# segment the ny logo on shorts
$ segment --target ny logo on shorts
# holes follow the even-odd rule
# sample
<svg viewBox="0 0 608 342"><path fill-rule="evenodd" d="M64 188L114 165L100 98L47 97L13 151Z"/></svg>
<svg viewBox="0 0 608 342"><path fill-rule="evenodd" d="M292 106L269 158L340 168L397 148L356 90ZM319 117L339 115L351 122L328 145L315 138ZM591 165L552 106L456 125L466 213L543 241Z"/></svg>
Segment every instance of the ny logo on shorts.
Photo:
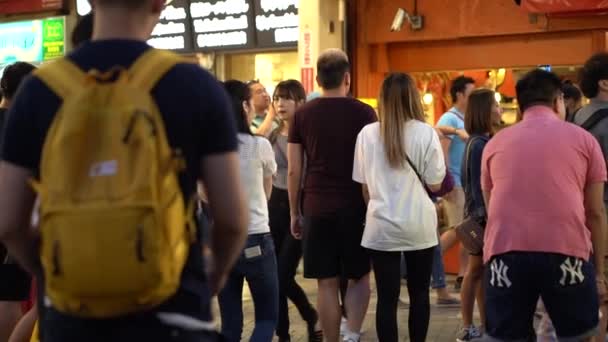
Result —
<svg viewBox="0 0 608 342"><path fill-rule="evenodd" d="M573 258L566 258L566 260L562 263L560 267L562 272L562 277L559 283L563 286L566 286L566 282L569 275L570 281L568 285L583 284L585 277L582 271L583 261L579 259Z"/></svg>
<svg viewBox="0 0 608 342"><path fill-rule="evenodd" d="M491 277L490 284L493 286L502 288L506 285L507 289L508 288L512 287L512 283L509 279L507 274L509 267L501 260L494 259L490 266L491 273ZM504 281L504 286L503 284Z"/></svg>

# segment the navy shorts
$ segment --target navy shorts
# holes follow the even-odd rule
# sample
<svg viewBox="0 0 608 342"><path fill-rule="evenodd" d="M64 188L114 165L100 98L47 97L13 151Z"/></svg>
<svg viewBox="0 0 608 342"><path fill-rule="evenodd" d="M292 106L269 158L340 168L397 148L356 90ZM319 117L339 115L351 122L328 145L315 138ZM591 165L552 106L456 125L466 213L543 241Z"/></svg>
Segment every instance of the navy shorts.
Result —
<svg viewBox="0 0 608 342"><path fill-rule="evenodd" d="M487 265L484 283L486 287L486 330L489 341L526 341L529 336L538 299L542 298L560 341L579 341L596 334L599 321L599 306L594 267L591 263L581 259L558 254L544 253L511 252L493 257Z"/></svg>

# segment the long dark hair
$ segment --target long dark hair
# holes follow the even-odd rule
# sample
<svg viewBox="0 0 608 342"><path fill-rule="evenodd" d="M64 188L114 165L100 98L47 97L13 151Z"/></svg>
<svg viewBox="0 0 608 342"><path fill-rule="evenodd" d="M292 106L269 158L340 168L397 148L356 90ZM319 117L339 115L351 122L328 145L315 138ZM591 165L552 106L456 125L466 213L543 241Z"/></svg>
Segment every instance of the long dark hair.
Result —
<svg viewBox="0 0 608 342"><path fill-rule="evenodd" d="M378 103L378 110L380 129L380 134L385 150L387 160L391 168L395 169L399 169L403 168L407 161L406 147L404 146L403 139L405 132L405 123L412 120L417 120L425 123L423 107L419 92L414 79L410 75L403 73L391 73L384 81L381 88Z"/></svg>
<svg viewBox="0 0 608 342"><path fill-rule="evenodd" d="M285 81L280 82L276 87L273 94L272 100L274 106L274 102L279 98L282 98L292 100L296 102L296 106L300 103L306 101L306 92L302 84L298 80L290 79ZM276 142L278 136L284 128L285 124L284 120L280 120L278 127L272 131L269 137L270 142L273 144Z"/></svg>
<svg viewBox="0 0 608 342"><path fill-rule="evenodd" d="M238 132L246 134L253 135L250 128L247 118L247 114L243 107L243 102L249 102L252 96L250 88L243 82L236 80L229 80L224 83L224 87L230 98L232 105Z"/></svg>

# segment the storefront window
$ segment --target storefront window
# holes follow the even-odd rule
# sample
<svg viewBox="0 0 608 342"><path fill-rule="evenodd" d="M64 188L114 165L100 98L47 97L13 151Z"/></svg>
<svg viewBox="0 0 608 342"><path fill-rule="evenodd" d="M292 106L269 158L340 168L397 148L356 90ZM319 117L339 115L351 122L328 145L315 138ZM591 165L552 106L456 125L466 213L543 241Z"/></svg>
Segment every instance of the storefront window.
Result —
<svg viewBox="0 0 608 342"><path fill-rule="evenodd" d="M300 71L298 63L298 54L295 52L266 53L254 54L234 54L225 56L225 70L224 79L234 79L243 81L258 80L266 86L268 92L272 93L276 84L284 80L291 79L300 79Z"/></svg>

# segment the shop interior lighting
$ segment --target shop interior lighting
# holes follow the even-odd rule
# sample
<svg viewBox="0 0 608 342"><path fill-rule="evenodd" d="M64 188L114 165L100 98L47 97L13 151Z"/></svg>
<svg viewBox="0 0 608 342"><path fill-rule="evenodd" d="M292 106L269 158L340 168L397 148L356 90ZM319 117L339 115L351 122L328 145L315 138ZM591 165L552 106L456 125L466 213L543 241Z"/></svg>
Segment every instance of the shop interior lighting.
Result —
<svg viewBox="0 0 608 342"><path fill-rule="evenodd" d="M423 103L426 105L431 105L433 103L434 99L432 94L430 93L425 93L423 96Z"/></svg>
<svg viewBox="0 0 608 342"><path fill-rule="evenodd" d="M502 100L502 96L497 90L494 94L495 100L499 103L501 103Z"/></svg>

